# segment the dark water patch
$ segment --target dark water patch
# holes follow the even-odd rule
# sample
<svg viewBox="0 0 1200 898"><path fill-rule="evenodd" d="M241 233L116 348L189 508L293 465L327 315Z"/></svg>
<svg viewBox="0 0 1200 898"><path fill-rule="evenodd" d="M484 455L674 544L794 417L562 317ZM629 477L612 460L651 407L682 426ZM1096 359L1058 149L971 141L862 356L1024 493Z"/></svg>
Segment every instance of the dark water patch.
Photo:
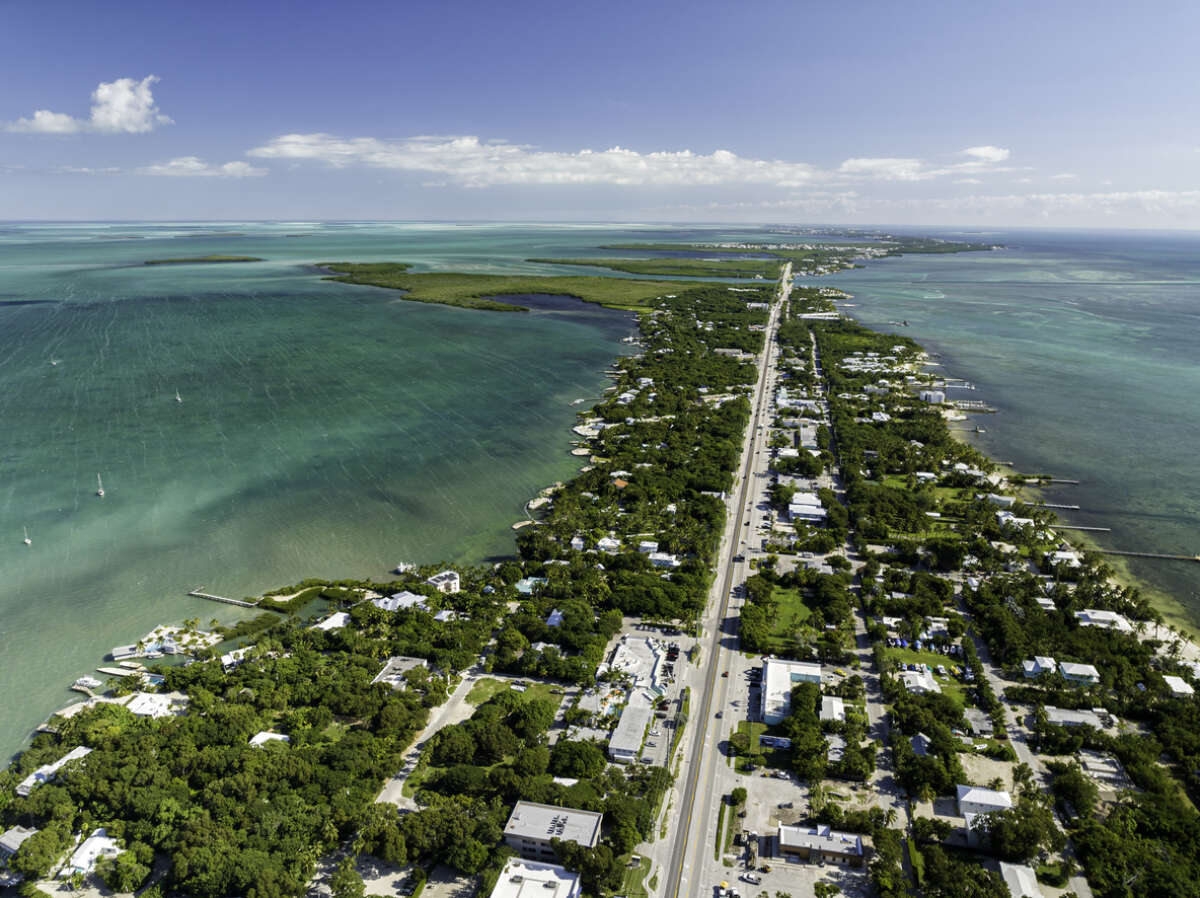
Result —
<svg viewBox="0 0 1200 898"><path fill-rule="evenodd" d="M43 305L55 305L60 303L60 300L44 300L22 299L18 300L10 299L0 299L0 307L7 306L20 306Z"/></svg>

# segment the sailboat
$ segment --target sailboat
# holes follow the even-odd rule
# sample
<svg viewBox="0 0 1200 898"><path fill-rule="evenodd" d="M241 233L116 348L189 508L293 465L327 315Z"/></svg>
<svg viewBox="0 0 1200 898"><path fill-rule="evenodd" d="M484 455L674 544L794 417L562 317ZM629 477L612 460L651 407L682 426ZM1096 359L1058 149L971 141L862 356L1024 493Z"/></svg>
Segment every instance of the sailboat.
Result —
<svg viewBox="0 0 1200 898"><path fill-rule="evenodd" d="M182 403L182 399L178 391L178 389L175 394L175 401L178 403Z"/></svg>
<svg viewBox="0 0 1200 898"><path fill-rule="evenodd" d="M102 499L105 495L105 491L103 487L102 480L99 472L97 476L98 482L98 488L95 494Z"/></svg>
<svg viewBox="0 0 1200 898"><path fill-rule="evenodd" d="M23 541L26 546L30 546L32 542L31 538L28 535L27 528L23 526L24 537Z"/></svg>

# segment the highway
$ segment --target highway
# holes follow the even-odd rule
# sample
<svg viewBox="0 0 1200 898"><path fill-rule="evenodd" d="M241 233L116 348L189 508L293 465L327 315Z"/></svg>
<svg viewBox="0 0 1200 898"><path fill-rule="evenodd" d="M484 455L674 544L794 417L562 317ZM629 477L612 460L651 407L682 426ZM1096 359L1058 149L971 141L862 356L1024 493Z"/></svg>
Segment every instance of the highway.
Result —
<svg viewBox="0 0 1200 898"><path fill-rule="evenodd" d="M722 678L736 654L737 625L730 615L730 596L740 570L744 580L744 564L734 560L748 551L755 493L764 487L769 455L765 452L778 347L775 338L781 314L790 294L792 265L788 262L781 276L780 298L771 309L747 433L744 439L741 464L729 504L729 511L703 627L710 636L701 659L703 682L698 694L693 697L686 756L680 770L685 785L667 842L672 845L664 893L672 898L703 895L713 886L702 877L715 845L709 835L717 819L716 809L723 793L715 788L719 763L724 763L720 750L721 741L735 716L727 713L730 678Z"/></svg>

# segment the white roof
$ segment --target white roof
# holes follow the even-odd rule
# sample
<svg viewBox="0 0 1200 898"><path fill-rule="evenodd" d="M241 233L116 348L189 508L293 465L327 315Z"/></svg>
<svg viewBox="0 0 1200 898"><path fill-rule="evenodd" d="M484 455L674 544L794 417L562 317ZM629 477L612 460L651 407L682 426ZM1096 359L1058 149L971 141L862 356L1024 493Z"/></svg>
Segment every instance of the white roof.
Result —
<svg viewBox="0 0 1200 898"><path fill-rule="evenodd" d="M1046 706L1044 709L1048 720L1051 724L1061 726L1086 725L1102 730L1102 722L1097 714L1089 710L1079 710L1063 709L1053 706Z"/></svg>
<svg viewBox="0 0 1200 898"><path fill-rule="evenodd" d="M580 876L558 865L535 862L512 857L505 865L491 893L491 898L575 898L581 893Z"/></svg>
<svg viewBox="0 0 1200 898"><path fill-rule="evenodd" d="M822 667L819 663L792 661L770 658L763 661L762 692L762 709L765 718L770 718L772 722L789 714L791 693L796 684L802 682L814 682L819 683L822 678Z"/></svg>
<svg viewBox="0 0 1200 898"><path fill-rule="evenodd" d="M316 629L324 631L328 631L343 628L350 621L350 616L348 612L340 611L342 612L336 612L326 619L311 626L310 629Z"/></svg>
<svg viewBox="0 0 1200 898"><path fill-rule="evenodd" d="M554 838L572 842L590 848L595 846L600 836L602 813L555 806L525 801L518 801L505 826L505 834L527 839L548 840Z"/></svg>
<svg viewBox="0 0 1200 898"><path fill-rule="evenodd" d="M1012 807L1011 797L1007 791L987 789L983 787L959 784L956 788L956 797L960 806L965 803L978 808L985 808L991 810L1006 810Z"/></svg>
<svg viewBox="0 0 1200 898"><path fill-rule="evenodd" d="M624 757L635 757L641 748L644 734L653 712L652 705L638 701L630 701L622 711L619 721L610 736L609 749L610 755L620 755Z"/></svg>
<svg viewBox="0 0 1200 898"><path fill-rule="evenodd" d="M286 743L290 743L290 736L269 731L262 731L251 738L249 744L253 746L261 746L266 743L272 741L281 741Z"/></svg>
<svg viewBox="0 0 1200 898"><path fill-rule="evenodd" d="M1071 662L1060 662L1059 668L1062 674L1066 677L1097 679L1099 678L1099 672L1093 665Z"/></svg>
<svg viewBox="0 0 1200 898"><path fill-rule="evenodd" d="M94 831L76 850L72 855L68 863L60 872L59 876L68 875L77 871L86 874L91 873L94 869L97 861L104 856L114 856L121 852L117 840L108 837L105 829L101 828Z"/></svg>
<svg viewBox="0 0 1200 898"><path fill-rule="evenodd" d="M780 824L778 832L779 846L804 847L829 852L863 855L862 837L855 834L833 831L829 826L811 827Z"/></svg>
<svg viewBox="0 0 1200 898"><path fill-rule="evenodd" d="M1177 695L1190 695L1194 694L1194 688L1188 683L1180 677L1172 675L1165 675L1164 680L1169 689Z"/></svg>
<svg viewBox="0 0 1200 898"><path fill-rule="evenodd" d="M15 826L0 835L0 852L10 854L15 854L22 844L30 837L39 831L36 829L29 829L19 826Z"/></svg>
<svg viewBox="0 0 1200 898"><path fill-rule="evenodd" d="M1011 898L1043 898L1043 894L1037 881L1035 872L1030 866L1000 862L1000 872L1010 894Z"/></svg>
<svg viewBox="0 0 1200 898"><path fill-rule="evenodd" d="M141 692L131 695L124 705L133 715L154 718L161 718L184 712L188 703L188 698L185 694L177 692L167 693L150 693Z"/></svg>
<svg viewBox="0 0 1200 898"><path fill-rule="evenodd" d="M934 693L941 693L941 688L929 670L922 668L916 671L903 671L899 673L899 677L909 691L917 693L927 692Z"/></svg>
<svg viewBox="0 0 1200 898"><path fill-rule="evenodd" d="M843 699L836 696L824 696L822 699L820 713L820 720L824 721L829 720L835 720L840 721L845 719L845 708Z"/></svg>
<svg viewBox="0 0 1200 898"><path fill-rule="evenodd" d="M1108 610L1088 609L1075 613L1082 626L1096 626L1115 629L1128 632L1132 630L1132 626L1124 616Z"/></svg>
<svg viewBox="0 0 1200 898"><path fill-rule="evenodd" d="M91 748L81 746L73 749L57 761L40 767L24 779L17 787L16 791L18 795L26 796L34 787L52 779L62 767L71 762L82 758L91 753Z"/></svg>
<svg viewBox="0 0 1200 898"><path fill-rule="evenodd" d="M371 600L376 607L389 612L417 608L427 610L427 597L406 590L392 595L386 598L382 597Z"/></svg>

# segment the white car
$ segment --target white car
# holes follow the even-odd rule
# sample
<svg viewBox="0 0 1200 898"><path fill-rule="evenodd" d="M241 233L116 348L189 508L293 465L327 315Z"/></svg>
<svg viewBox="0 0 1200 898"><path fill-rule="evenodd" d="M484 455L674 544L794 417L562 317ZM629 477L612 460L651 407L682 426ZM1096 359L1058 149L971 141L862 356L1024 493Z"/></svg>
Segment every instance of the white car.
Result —
<svg viewBox="0 0 1200 898"><path fill-rule="evenodd" d="M754 884L761 884L762 878L758 874L752 873L745 873L740 876L741 880Z"/></svg>

